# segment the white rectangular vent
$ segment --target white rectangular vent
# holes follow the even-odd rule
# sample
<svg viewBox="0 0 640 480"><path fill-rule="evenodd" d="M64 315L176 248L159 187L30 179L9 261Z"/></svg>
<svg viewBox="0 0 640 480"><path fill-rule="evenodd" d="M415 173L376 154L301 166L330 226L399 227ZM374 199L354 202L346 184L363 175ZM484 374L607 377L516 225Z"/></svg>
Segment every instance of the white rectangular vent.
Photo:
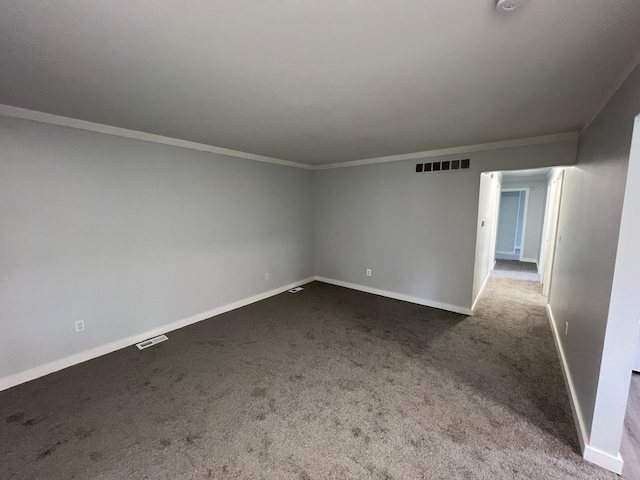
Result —
<svg viewBox="0 0 640 480"><path fill-rule="evenodd" d="M287 290L291 293L296 293L303 290L303 288L301 287L296 287L294 288L293 288L289 290Z"/></svg>
<svg viewBox="0 0 640 480"><path fill-rule="evenodd" d="M161 342L168 340L168 337L165 335L161 335L138 343L136 345L140 350L144 349Z"/></svg>

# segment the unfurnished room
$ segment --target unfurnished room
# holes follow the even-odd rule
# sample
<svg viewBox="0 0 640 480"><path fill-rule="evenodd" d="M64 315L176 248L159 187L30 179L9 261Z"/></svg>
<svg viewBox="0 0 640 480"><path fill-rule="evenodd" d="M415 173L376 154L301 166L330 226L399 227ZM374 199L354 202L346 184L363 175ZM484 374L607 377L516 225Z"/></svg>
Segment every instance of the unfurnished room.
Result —
<svg viewBox="0 0 640 480"><path fill-rule="evenodd" d="M489 0L432 1L168 0L1 0L0 5L0 478L4 480L319 479L640 479L640 74L640 3L633 0Z"/></svg>

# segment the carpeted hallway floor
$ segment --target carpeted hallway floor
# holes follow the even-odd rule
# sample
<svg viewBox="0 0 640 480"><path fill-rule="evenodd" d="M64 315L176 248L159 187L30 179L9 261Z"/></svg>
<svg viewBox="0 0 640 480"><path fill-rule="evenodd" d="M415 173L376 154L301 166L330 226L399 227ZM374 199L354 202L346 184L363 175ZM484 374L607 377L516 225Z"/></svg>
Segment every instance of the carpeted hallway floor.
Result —
<svg viewBox="0 0 640 480"><path fill-rule="evenodd" d="M615 475L582 461L539 284L496 276L490 279L475 316L468 317L315 282L297 294L286 293L168 334L170 340L141 352L131 347L0 393L0 479L190 479L213 478L266 479L615 479Z"/></svg>
<svg viewBox="0 0 640 480"><path fill-rule="evenodd" d="M540 282L541 277L538 273L536 264L514 260L496 260L492 276L497 277L529 281Z"/></svg>

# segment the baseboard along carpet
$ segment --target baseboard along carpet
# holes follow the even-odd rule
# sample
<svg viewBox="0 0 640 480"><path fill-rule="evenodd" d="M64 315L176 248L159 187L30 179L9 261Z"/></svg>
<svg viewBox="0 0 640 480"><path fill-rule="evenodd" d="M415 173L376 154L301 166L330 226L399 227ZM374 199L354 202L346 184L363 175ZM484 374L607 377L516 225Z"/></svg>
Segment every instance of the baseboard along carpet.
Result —
<svg viewBox="0 0 640 480"><path fill-rule="evenodd" d="M313 281L297 294L284 293L168 334L170 340L141 351L133 346L0 392L0 478L5 479L298 479L614 479L618 477L585 461L580 456L575 429L539 285L533 282L491 277L473 318Z"/></svg>

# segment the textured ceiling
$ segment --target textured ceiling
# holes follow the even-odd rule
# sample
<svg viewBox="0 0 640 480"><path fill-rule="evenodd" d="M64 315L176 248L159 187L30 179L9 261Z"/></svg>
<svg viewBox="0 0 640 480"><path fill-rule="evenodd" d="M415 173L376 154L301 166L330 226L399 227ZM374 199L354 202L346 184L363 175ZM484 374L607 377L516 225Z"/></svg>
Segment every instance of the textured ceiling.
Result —
<svg viewBox="0 0 640 480"><path fill-rule="evenodd" d="M389 0L251 0L53 0L3 0L0 4L0 103L307 164L323 164L578 130L590 119L640 48L640 8L636 0L532 0L512 14L497 13L491 0L423 1Z"/></svg>

